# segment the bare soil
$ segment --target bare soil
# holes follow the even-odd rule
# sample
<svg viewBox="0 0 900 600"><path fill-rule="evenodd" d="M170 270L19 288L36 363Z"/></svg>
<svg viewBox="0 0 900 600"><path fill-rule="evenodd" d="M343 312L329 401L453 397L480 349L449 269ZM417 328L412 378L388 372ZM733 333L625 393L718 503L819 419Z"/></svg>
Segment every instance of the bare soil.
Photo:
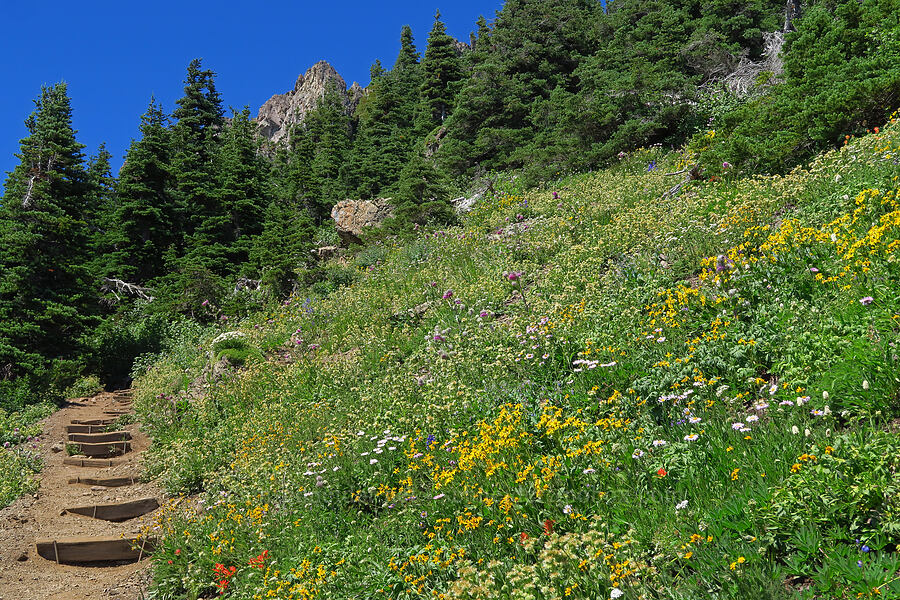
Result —
<svg viewBox="0 0 900 600"><path fill-rule="evenodd" d="M152 483L137 483L127 486L111 488L67 483L70 477L140 477L140 456L149 445L149 438L141 432L138 423L121 427L132 434L132 450L116 460L120 463L112 467L96 468L65 465L66 426L74 419L104 418L103 410L119 408L112 393L102 393L93 397L74 400L43 421L43 432L37 443L44 462L44 470L39 474L40 486L37 494L24 496L0 511L0 600L46 599L51 600L137 600L145 598L150 576L148 559L125 564L106 563L87 566L62 565L40 557L35 550L35 540L40 539L58 539L66 537L116 537L137 534L153 514L119 523L115 523L62 512L70 507L121 502L152 497L163 498L161 490Z"/></svg>

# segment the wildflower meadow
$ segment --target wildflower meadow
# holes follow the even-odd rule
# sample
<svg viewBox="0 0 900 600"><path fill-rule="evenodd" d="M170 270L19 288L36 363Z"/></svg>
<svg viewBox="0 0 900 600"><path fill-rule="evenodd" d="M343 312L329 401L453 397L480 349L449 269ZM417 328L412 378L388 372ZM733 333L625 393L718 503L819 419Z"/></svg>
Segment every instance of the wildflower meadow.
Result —
<svg viewBox="0 0 900 600"><path fill-rule="evenodd" d="M527 190L508 176L453 228L420 228L412 239L377 236L364 249L331 259L328 280L297 292L291 299L245 318L177 328L165 351L138 360L135 386L140 418L154 439L145 467L173 496L143 533L160 541L153 558L155 598L400 598L481 599L895 598L900 597L900 349L900 124L894 121L781 176L740 177L727 167L716 177L676 186L701 147L671 153L653 147L629 153L607 170L569 176ZM228 345L214 339L231 331Z"/></svg>

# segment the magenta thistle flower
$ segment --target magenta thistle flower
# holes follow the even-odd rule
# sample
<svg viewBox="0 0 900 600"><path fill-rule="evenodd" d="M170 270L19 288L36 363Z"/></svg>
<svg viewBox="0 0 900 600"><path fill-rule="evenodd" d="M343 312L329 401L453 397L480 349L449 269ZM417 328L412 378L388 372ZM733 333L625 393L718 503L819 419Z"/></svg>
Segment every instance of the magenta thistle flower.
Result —
<svg viewBox="0 0 900 600"><path fill-rule="evenodd" d="M558 199L559 197L559 196L558 192L554 191L553 193L552 191L552 198L554 199Z"/></svg>
<svg viewBox="0 0 900 600"><path fill-rule="evenodd" d="M452 298L453 294L453 290L448 290L443 294L442 298L446 300Z"/></svg>
<svg viewBox="0 0 900 600"><path fill-rule="evenodd" d="M512 271L514 272L509 272L507 275L507 279L511 282L515 282L519 280L522 276L521 272Z"/></svg>

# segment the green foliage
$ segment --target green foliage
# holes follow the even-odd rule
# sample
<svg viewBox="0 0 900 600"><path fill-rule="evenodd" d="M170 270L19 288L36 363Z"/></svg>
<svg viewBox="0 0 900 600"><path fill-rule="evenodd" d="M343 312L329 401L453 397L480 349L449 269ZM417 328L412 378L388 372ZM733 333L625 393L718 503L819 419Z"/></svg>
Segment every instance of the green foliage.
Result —
<svg viewBox="0 0 900 600"><path fill-rule="evenodd" d="M99 377L95 375L89 375L80 378L64 392L66 398L79 398L92 396L103 390Z"/></svg>
<svg viewBox="0 0 900 600"><path fill-rule="evenodd" d="M54 379L54 366L73 359L83 352L83 334L94 321L96 294L88 272L90 237L87 225L82 219L89 190L82 152L71 123L71 109L65 83L43 88L35 110L26 121L29 135L21 141L19 165L9 175L0 212L0 380L24 377L25 385L34 388Z"/></svg>
<svg viewBox="0 0 900 600"><path fill-rule="evenodd" d="M884 122L890 113L900 106L900 53L900 5L895 1L872 0L863 2L816 3L809 7L802 18L795 22L797 30L787 36L784 51L784 80L768 93L725 115L717 123L716 141L703 155L703 164L713 173L718 172L722 163L727 161L749 172L784 172L823 148L836 146L850 136L862 134Z"/></svg>
<svg viewBox="0 0 900 600"><path fill-rule="evenodd" d="M167 119L161 107L152 100L141 120L141 139L133 142L129 148L116 185L117 203L107 245L113 249L109 272L114 277L141 284L151 281L164 274L163 252L171 246L184 243L179 228L180 217L171 188L172 183L170 167L170 133L167 127Z"/></svg>

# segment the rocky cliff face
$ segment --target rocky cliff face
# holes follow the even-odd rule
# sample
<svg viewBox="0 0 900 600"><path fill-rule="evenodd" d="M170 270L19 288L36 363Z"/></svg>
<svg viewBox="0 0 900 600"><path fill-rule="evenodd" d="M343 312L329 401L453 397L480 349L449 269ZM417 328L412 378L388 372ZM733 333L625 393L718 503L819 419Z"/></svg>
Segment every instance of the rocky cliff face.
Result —
<svg viewBox="0 0 900 600"><path fill-rule="evenodd" d="M318 102L330 85L335 86L348 115L353 112L364 94L364 89L356 82L348 89L345 81L327 61L320 61L308 69L305 74L299 76L292 91L275 95L262 105L257 116L257 122L259 134L275 144L287 138L291 127L296 123L302 121L306 114L315 109Z"/></svg>

